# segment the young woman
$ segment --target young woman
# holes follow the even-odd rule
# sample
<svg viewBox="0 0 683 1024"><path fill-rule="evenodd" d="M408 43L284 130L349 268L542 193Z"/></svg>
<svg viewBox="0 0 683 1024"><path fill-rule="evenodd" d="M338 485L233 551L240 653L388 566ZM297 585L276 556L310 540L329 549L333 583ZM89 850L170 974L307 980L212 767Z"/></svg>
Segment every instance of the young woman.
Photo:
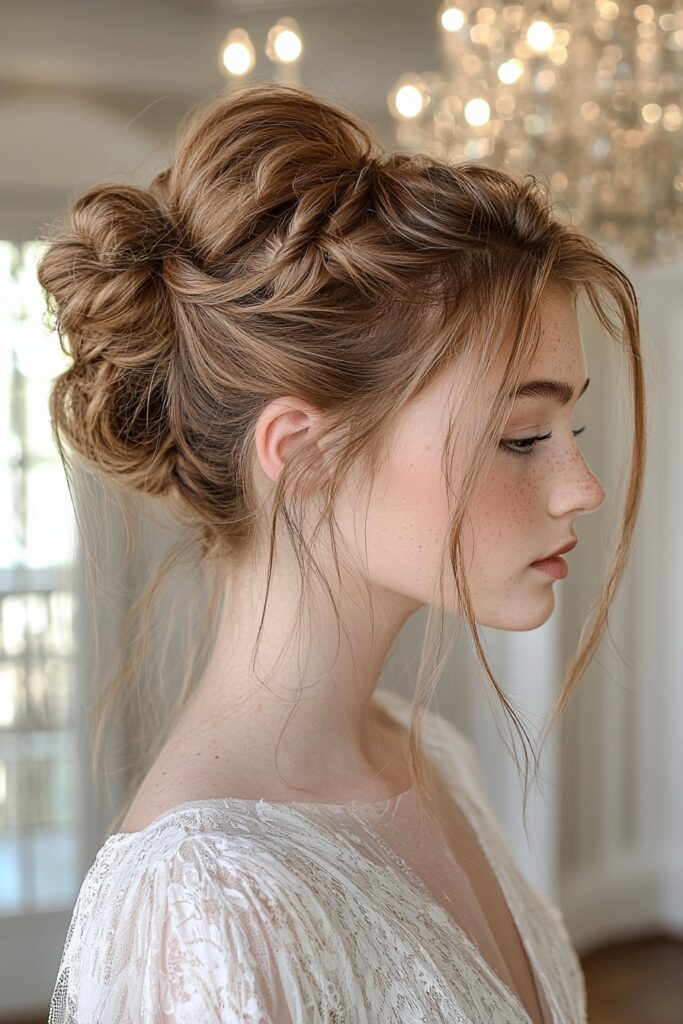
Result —
<svg viewBox="0 0 683 1024"><path fill-rule="evenodd" d="M585 294L630 368L635 428L626 509L610 572L547 726L555 724L604 632L609 605L626 565L640 502L644 456L644 391L636 295L627 277L592 241L553 217L543 188L493 169L377 150L366 126L339 107L292 86L256 85L211 99L186 125L171 166L145 188L105 182L75 201L68 224L47 249L38 272L74 361L54 384L50 411L66 469L68 449L127 488L165 499L183 527L178 550L191 551L212 590L205 623L209 653L160 732L149 737L124 807L83 883L67 935L50 1012L50 1024L325 1022L508 1024L575 1024L586 1019L583 977L559 910L524 880L488 802L476 750L457 727L427 707L446 650L434 616L467 620L491 684L514 722L519 723L485 660L476 626L528 631L548 620L564 562L554 554L575 543L577 517L600 508L606 494L578 447L573 415L590 377L577 320L577 299ZM430 615L413 705L376 685L403 623L426 604ZM134 689L138 646L112 684L95 722L101 742L107 710ZM130 613L144 639L149 593Z"/></svg>

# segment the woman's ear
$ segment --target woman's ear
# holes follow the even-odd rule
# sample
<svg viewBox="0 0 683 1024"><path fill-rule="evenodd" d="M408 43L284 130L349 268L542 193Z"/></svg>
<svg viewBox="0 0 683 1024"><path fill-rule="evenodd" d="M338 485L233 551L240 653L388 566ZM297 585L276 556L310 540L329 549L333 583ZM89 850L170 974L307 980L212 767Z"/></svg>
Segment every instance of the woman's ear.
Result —
<svg viewBox="0 0 683 1024"><path fill-rule="evenodd" d="M265 477L274 483L291 455L300 448L311 443L320 429L323 414L305 400L287 395L271 401L260 415L255 428L254 441L258 462ZM321 449L319 463L313 471L314 477L303 493L313 493L318 490L326 476L326 468L329 463Z"/></svg>

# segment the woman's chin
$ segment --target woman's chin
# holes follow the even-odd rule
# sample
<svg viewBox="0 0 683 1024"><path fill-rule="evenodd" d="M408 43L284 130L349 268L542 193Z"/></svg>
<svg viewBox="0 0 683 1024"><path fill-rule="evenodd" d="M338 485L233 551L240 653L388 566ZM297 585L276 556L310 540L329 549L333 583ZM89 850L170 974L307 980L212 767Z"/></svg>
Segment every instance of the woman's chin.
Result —
<svg viewBox="0 0 683 1024"><path fill-rule="evenodd" d="M552 586L547 586L540 596L537 592L535 599L522 600L516 601L512 607L509 605L497 611L477 617L478 625L509 631L528 631L539 628L550 618L555 608L555 596ZM549 578L548 583L554 582Z"/></svg>

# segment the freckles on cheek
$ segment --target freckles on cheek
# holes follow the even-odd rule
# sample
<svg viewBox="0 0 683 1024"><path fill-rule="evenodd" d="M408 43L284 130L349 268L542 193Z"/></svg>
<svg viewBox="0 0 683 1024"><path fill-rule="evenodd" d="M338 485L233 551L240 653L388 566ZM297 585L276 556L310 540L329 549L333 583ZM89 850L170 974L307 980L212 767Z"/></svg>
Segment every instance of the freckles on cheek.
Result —
<svg viewBox="0 0 683 1024"><path fill-rule="evenodd" d="M434 445L411 438L409 443L397 447L392 456L391 464L380 469L373 492L374 498L380 505L383 524L393 534L395 550L401 549L422 557L439 550L449 519L441 467L441 453Z"/></svg>
<svg viewBox="0 0 683 1024"><path fill-rule="evenodd" d="M529 536L532 520L519 485L500 479L493 481L489 479L481 493L473 503L470 510L471 528L474 540L474 555L473 570L500 578L506 567L515 568L529 543Z"/></svg>

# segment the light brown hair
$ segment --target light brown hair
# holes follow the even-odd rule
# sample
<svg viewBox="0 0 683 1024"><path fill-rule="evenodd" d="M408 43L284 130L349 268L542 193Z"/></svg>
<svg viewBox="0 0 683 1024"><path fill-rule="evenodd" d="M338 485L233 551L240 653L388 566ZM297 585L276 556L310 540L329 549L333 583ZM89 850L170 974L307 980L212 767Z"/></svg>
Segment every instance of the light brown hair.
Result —
<svg viewBox="0 0 683 1024"><path fill-rule="evenodd" d="M315 565L300 529L302 510L312 499L305 481L318 480L321 524L335 538L334 499L349 470L359 463L372 476L401 409L440 373L450 367L460 396L441 461L451 517L439 575L453 574L460 614L467 620L478 657L506 713L538 762L525 729L496 680L483 651L463 567L460 533L470 498L495 456L516 387L523 383L539 343L541 295L554 282L576 297L583 292L628 367L632 395L633 441L623 517L609 570L546 725L545 737L560 718L605 631L609 609L629 557L641 496L645 455L644 388L637 298L629 278L593 241L554 216L548 191L533 175L521 180L485 165L448 163L430 156L381 151L364 122L341 107L291 85L249 85L213 97L189 115L171 164L147 188L109 182L93 186L72 203L67 225L51 240L38 268L61 341L73 361L55 381L49 401L54 433L68 478L68 449L126 488L164 500L182 527L181 538L128 615L128 660L104 688L93 714L95 764L113 711L135 700L135 682L152 608L165 572L191 554L211 587L202 636L188 656L185 679L163 729L156 721L141 746L139 769L129 780L126 802L112 828L120 825L137 787L192 692L201 643L211 643L227 573L263 538L270 539L269 580L276 522L284 522L301 566L302 595ZM289 459L275 483L267 511L259 508L253 482L253 428L264 406L280 395L300 395L324 413L326 430ZM419 796L428 797L428 778L420 727L445 657L443 608L430 607L411 717L411 777ZM503 383L493 402L482 388L504 337L512 340ZM460 456L457 486L451 481L452 446L456 431ZM529 759L525 745L525 809L529 783ZM321 475L321 451L332 471Z"/></svg>

